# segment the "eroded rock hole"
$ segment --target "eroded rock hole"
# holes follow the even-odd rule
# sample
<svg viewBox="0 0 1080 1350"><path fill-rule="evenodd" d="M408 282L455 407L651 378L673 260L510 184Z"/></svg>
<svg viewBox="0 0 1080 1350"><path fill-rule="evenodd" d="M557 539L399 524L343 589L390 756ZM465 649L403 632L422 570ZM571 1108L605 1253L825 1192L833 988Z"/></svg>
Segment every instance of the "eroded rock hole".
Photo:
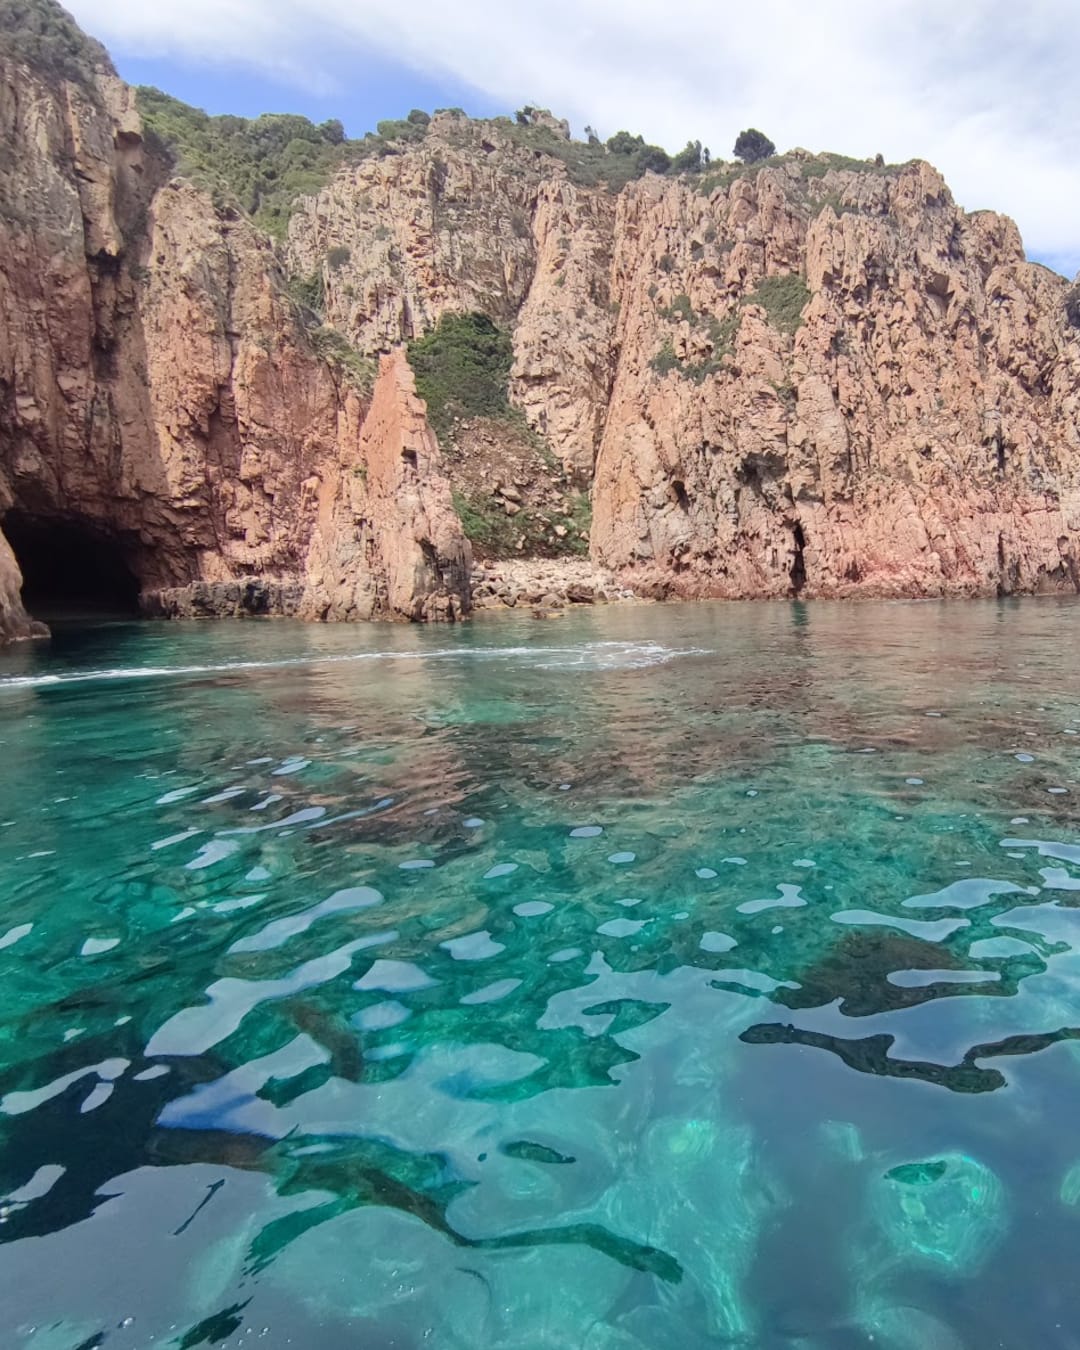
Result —
<svg viewBox="0 0 1080 1350"><path fill-rule="evenodd" d="M795 522L793 529L793 557L790 570L790 583L793 596L798 596L804 588L807 580L805 557L805 548L806 544L805 535L801 523Z"/></svg>
<svg viewBox="0 0 1080 1350"><path fill-rule="evenodd" d="M140 585L128 564L122 544L117 538L84 522L40 517L14 512L4 517L1 527L14 553L23 576L23 605L36 618L46 620L85 616L133 616L139 612Z"/></svg>

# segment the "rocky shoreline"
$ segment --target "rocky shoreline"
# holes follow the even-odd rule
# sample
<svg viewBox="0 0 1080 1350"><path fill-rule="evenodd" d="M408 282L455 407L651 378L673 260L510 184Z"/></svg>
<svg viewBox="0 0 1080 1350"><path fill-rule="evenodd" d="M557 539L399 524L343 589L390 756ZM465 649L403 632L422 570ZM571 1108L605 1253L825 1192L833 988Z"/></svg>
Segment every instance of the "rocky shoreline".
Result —
<svg viewBox="0 0 1080 1350"><path fill-rule="evenodd" d="M474 610L529 607L551 612L572 605L587 605L634 600L640 597L616 579L612 573L583 558L561 559L535 559L493 560L474 565L472 576L472 597Z"/></svg>

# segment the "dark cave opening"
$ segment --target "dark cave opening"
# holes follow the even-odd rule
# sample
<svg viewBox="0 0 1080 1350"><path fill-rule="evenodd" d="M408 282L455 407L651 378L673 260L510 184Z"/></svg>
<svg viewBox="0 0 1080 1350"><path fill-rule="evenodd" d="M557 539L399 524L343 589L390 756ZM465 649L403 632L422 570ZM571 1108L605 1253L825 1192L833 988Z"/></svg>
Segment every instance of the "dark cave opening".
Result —
<svg viewBox="0 0 1080 1350"><path fill-rule="evenodd" d="M793 529L793 536L794 554L790 570L790 583L793 596L798 596L804 588L807 580L805 557L805 548L806 544L805 535L801 523L795 522Z"/></svg>
<svg viewBox="0 0 1080 1350"><path fill-rule="evenodd" d="M25 608L34 618L48 620L85 617L131 617L139 613L140 585L127 563L124 547L116 537L83 521L36 516L16 511L8 514L0 525L14 553L23 576L22 598Z"/></svg>

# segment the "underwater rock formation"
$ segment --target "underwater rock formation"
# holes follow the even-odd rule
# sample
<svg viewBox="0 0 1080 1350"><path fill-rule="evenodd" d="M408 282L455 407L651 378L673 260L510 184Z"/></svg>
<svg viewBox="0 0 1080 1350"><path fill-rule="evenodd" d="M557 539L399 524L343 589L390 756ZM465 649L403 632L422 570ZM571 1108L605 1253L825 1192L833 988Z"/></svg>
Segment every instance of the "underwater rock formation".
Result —
<svg viewBox="0 0 1080 1350"><path fill-rule="evenodd" d="M914 1261L949 1275L968 1275L976 1271L1006 1231L1007 1221L1004 1192L999 1179L984 1164L968 1156L952 1152L936 1158L898 1165L874 1180L871 1200L874 1216L890 1248L902 1259Z"/></svg>

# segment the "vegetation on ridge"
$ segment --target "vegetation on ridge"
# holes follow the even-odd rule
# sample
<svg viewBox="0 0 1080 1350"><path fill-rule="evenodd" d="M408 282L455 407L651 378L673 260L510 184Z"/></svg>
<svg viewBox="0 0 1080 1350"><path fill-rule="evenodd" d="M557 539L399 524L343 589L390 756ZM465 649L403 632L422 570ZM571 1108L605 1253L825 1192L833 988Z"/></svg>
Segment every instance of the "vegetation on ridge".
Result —
<svg viewBox="0 0 1080 1350"><path fill-rule="evenodd" d="M92 85L95 71L101 69L112 74L113 66L104 45L84 34L72 17L54 0L0 0L0 55L22 62L42 76L67 80L87 87Z"/></svg>
<svg viewBox="0 0 1080 1350"><path fill-rule="evenodd" d="M376 131L357 139L347 139L342 123L334 118L317 125L297 114L265 114L253 119L229 115L212 116L159 90L141 86L136 93L148 138L170 156L176 171L212 193L218 206L233 204L273 237L283 238L296 200L323 188L342 164L395 153L424 139L431 119L428 113L415 109L404 118L379 121ZM674 155L622 129L603 142L589 126L584 141L571 140L548 112L530 107L511 117L472 121L459 109L444 110L459 115L462 125L498 128L518 147L562 161L572 182L587 186L604 185L614 191L647 173L696 177L700 190L709 191L761 167L790 162L791 156L776 157L773 142L753 127L739 134L735 151L744 164L711 168L710 149L694 138ZM0 0L0 52L24 63L47 77L69 79L92 90L94 72L113 69L104 46L85 35L56 0ZM821 176L831 167L865 168L869 162L822 155L813 161L800 160L802 177Z"/></svg>
<svg viewBox="0 0 1080 1350"><path fill-rule="evenodd" d="M802 313L810 299L810 292L802 276L792 273L763 278L753 293L747 297L745 303L759 305L765 309L770 325L783 333L792 334L802 325Z"/></svg>
<svg viewBox="0 0 1080 1350"><path fill-rule="evenodd" d="M352 144L346 140L341 122L330 121L317 125L296 114L266 114L254 119L225 115L213 117L154 88L139 87L138 106L148 132L171 153L177 171L219 197L230 198L270 234L283 237L293 202L301 195L319 190L345 159Z"/></svg>
<svg viewBox="0 0 1080 1350"><path fill-rule="evenodd" d="M301 115L268 113L252 119L229 115L212 116L157 89L145 86L137 90L139 109L147 131L171 157L177 171L211 192L221 205L231 200L269 234L283 239L296 200L323 188L341 165L375 155L388 154L423 138L430 116L415 109L404 119L379 122L377 132L360 139L347 139L342 122L334 118L317 125ZM0 4L22 2L18 0L0 0Z"/></svg>

